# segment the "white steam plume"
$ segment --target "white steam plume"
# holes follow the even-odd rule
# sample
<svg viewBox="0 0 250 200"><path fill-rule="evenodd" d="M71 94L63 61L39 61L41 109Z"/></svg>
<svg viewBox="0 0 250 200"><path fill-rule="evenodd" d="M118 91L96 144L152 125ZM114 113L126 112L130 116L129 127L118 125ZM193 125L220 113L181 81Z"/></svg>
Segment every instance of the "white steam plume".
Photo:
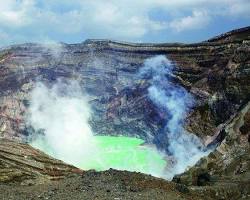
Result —
<svg viewBox="0 0 250 200"><path fill-rule="evenodd" d="M41 83L38 83L33 90L31 94L31 102L27 118L28 122L35 130L32 140L33 143L43 141L48 147L48 151L52 151L51 154L57 158L80 167L79 164L83 160L92 156L96 149L93 139L91 128L89 125L88 121L91 115L90 107L87 102L87 97L82 95L80 87L76 82L65 83L59 82L50 88ZM37 136L37 132L41 131L42 129L44 135Z"/></svg>
<svg viewBox="0 0 250 200"><path fill-rule="evenodd" d="M165 157L159 153L159 157L152 158L151 156L156 156L158 152L155 147L144 147L134 146L128 143L124 147L120 147L119 143L112 146L106 146L105 141L103 146L98 139L92 132L88 122L91 115L91 109L87 102L88 98L81 93L81 88L77 82L67 82L67 84L60 81L49 87L41 83L37 83L31 93L31 97L30 104L27 116L27 121L30 126L34 128L33 134L31 134L30 143L33 146L47 153L56 158L64 161L85 170L90 169L105 170L110 168L110 167L122 170L137 171L151 174L160 177L164 177L163 173L165 165L163 160L159 162L159 158ZM140 157L144 152L148 152L145 157Z"/></svg>
<svg viewBox="0 0 250 200"><path fill-rule="evenodd" d="M64 48L63 44L61 43L56 42L52 40L46 40L40 45L43 47L43 51L46 52L50 52L53 57L53 59L60 59L61 56L65 49Z"/></svg>
<svg viewBox="0 0 250 200"><path fill-rule="evenodd" d="M101 165L105 161L96 142L88 122L91 115L91 110L88 104L88 98L82 94L80 86L75 82L69 82L65 83L60 81L51 87L48 87L41 83L37 84L31 93L31 101L27 118L28 122L35 130L34 138L30 139L32 143L41 142L44 144L36 146L48 146L48 150L42 149L57 158L81 168L83 163L97 162ZM169 117L166 121L165 132L168 142L166 149L177 161L169 173L170 174L164 175L157 173L157 167L146 172L166 178L172 178L174 174L182 173L189 166L193 165L203 156L208 153L202 150L202 145L199 139L194 135L187 132L183 127L183 122L189 110L194 105L194 98L182 87L172 83L170 78L174 76L172 72L174 66L165 56L159 56L146 60L144 66L140 71L140 75L148 79L151 85L148 89L148 93L149 97L159 109L164 110ZM130 166L120 166L117 168L132 170ZM43 135L37 136L37 132L43 132ZM147 165L151 165L148 161Z"/></svg>
<svg viewBox="0 0 250 200"><path fill-rule="evenodd" d="M199 159L208 154L202 148L202 144L200 140L196 136L192 134L187 132L183 127L183 122L189 110L194 104L194 98L182 87L175 84L171 82L171 77L175 76L171 73L175 65L169 61L165 56L157 56L146 60L143 67L141 68L139 73L141 77L148 79L151 85L148 89L148 96L158 108L167 112L168 118L165 126L164 131L168 140L168 145L166 148L167 152L168 152L174 157L175 161L174 165L171 170L167 176L170 180L175 174L183 173L187 167L195 164Z"/></svg>

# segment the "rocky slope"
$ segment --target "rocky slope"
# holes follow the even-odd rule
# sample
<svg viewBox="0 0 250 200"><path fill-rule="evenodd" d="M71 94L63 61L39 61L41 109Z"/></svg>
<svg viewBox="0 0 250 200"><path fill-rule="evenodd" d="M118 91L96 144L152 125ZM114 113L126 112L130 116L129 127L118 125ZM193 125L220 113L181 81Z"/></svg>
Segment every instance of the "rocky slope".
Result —
<svg viewBox="0 0 250 200"><path fill-rule="evenodd" d="M189 189L201 193L206 193L208 198L228 199L228 197L242 198L248 198L249 192L249 135L250 63L250 27L235 30L204 42L193 44L136 44L102 40L88 40L80 44L26 44L13 46L2 49L0 53L0 137L21 141L25 141L32 129L25 124L25 114L29 105L29 92L37 81L42 81L48 84L52 84L59 78L66 80L78 80L82 88L89 95L94 114L91 120L91 125L96 134L116 134L135 135L149 142L154 142L160 147L167 146L167 140L159 140L161 129L168 116L156 108L146 95L149 84L146 80L142 80L136 76L145 59L157 55L164 55L176 63L174 82L183 86L196 98L196 104L185 122L185 128L200 137L208 147L217 146L216 150L184 174L174 178L175 182L188 185ZM71 168L64 165L64 169L70 170Z"/></svg>
<svg viewBox="0 0 250 200"><path fill-rule="evenodd" d="M75 175L67 176L66 178L59 181L50 182L46 184L41 184L25 186L14 184L0 184L0 198L3 199L13 200L32 199L41 199L66 200L70 199L79 200L77 199L86 200L108 200L112 199L117 200L127 199L140 200L148 199L171 200L213 200L210 196L205 193L200 193L196 191L193 191L182 185L164 181L148 175L124 171L119 171L110 169L110 170L103 172L99 172L89 171L85 172L81 175Z"/></svg>
<svg viewBox="0 0 250 200"><path fill-rule="evenodd" d="M250 178L250 158L249 133L250 129L249 125L250 103L249 101L237 114L225 123L220 134L223 135L224 138L218 147L206 157L202 158L196 165L184 173L173 178L175 182L187 185L192 186L194 190L202 191L211 191L221 198L228 199L232 198L237 199L245 197L245 198L249 198ZM203 187L196 187L201 186Z"/></svg>
<svg viewBox="0 0 250 200"><path fill-rule="evenodd" d="M67 174L81 173L81 170L74 167L66 164L61 161L55 159L48 156L44 153L36 149L30 147L29 145L16 142L5 139L0 139L0 183L13 183L18 182L23 184L21 185L27 185L36 183L43 183L50 180L56 180L64 178Z"/></svg>

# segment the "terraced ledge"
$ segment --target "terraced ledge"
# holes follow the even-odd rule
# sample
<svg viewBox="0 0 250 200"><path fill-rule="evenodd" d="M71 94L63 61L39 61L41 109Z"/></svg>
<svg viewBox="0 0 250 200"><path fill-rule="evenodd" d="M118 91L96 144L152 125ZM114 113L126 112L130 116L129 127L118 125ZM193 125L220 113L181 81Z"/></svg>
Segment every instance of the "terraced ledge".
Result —
<svg viewBox="0 0 250 200"><path fill-rule="evenodd" d="M45 181L59 179L64 178L67 174L76 173L82 173L82 171L77 168L70 165L66 164L59 160L53 159L53 158L38 150L33 148L29 145L5 139L0 139L0 182L20 182L24 185L28 179L29 184L31 183L41 183Z"/></svg>

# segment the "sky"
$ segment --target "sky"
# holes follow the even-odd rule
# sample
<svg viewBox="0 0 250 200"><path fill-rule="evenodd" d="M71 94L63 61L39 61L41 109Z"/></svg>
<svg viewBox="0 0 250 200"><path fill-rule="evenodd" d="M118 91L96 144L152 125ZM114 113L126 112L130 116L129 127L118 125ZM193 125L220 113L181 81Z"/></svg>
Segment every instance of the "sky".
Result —
<svg viewBox="0 0 250 200"><path fill-rule="evenodd" d="M250 25L250 0L0 0L0 47L27 42L54 42L77 43L82 42L87 39L109 39L134 42L180 42L189 43L202 41L222 33L238 28Z"/></svg>

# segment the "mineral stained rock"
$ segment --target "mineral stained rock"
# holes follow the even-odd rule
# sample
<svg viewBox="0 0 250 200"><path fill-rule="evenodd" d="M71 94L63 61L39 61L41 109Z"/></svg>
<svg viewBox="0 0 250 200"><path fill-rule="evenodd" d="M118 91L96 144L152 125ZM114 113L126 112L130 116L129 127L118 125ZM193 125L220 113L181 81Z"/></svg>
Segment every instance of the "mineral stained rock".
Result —
<svg viewBox="0 0 250 200"><path fill-rule="evenodd" d="M149 84L137 78L136 74L146 58L161 54L166 56L176 64L174 81L189 90L194 96L197 104L186 121L186 129L198 136L208 143L220 125L226 122L230 117L236 113L241 106L248 102L250 94L249 61L249 38L250 28L249 27L230 32L219 37L201 43L191 44L139 44L123 43L106 40L88 40L80 44L59 44L55 45L29 44L18 45L5 48L0 53L0 117L0 136L8 138L24 139L28 133L24 118L25 112L29 104L29 92L37 81L41 81L51 84L59 78L64 79L77 79L90 98L90 102L94 112L91 122L94 132L101 134L113 134L136 135L150 142L158 133L159 128L163 126L164 116L155 107L145 94Z"/></svg>

